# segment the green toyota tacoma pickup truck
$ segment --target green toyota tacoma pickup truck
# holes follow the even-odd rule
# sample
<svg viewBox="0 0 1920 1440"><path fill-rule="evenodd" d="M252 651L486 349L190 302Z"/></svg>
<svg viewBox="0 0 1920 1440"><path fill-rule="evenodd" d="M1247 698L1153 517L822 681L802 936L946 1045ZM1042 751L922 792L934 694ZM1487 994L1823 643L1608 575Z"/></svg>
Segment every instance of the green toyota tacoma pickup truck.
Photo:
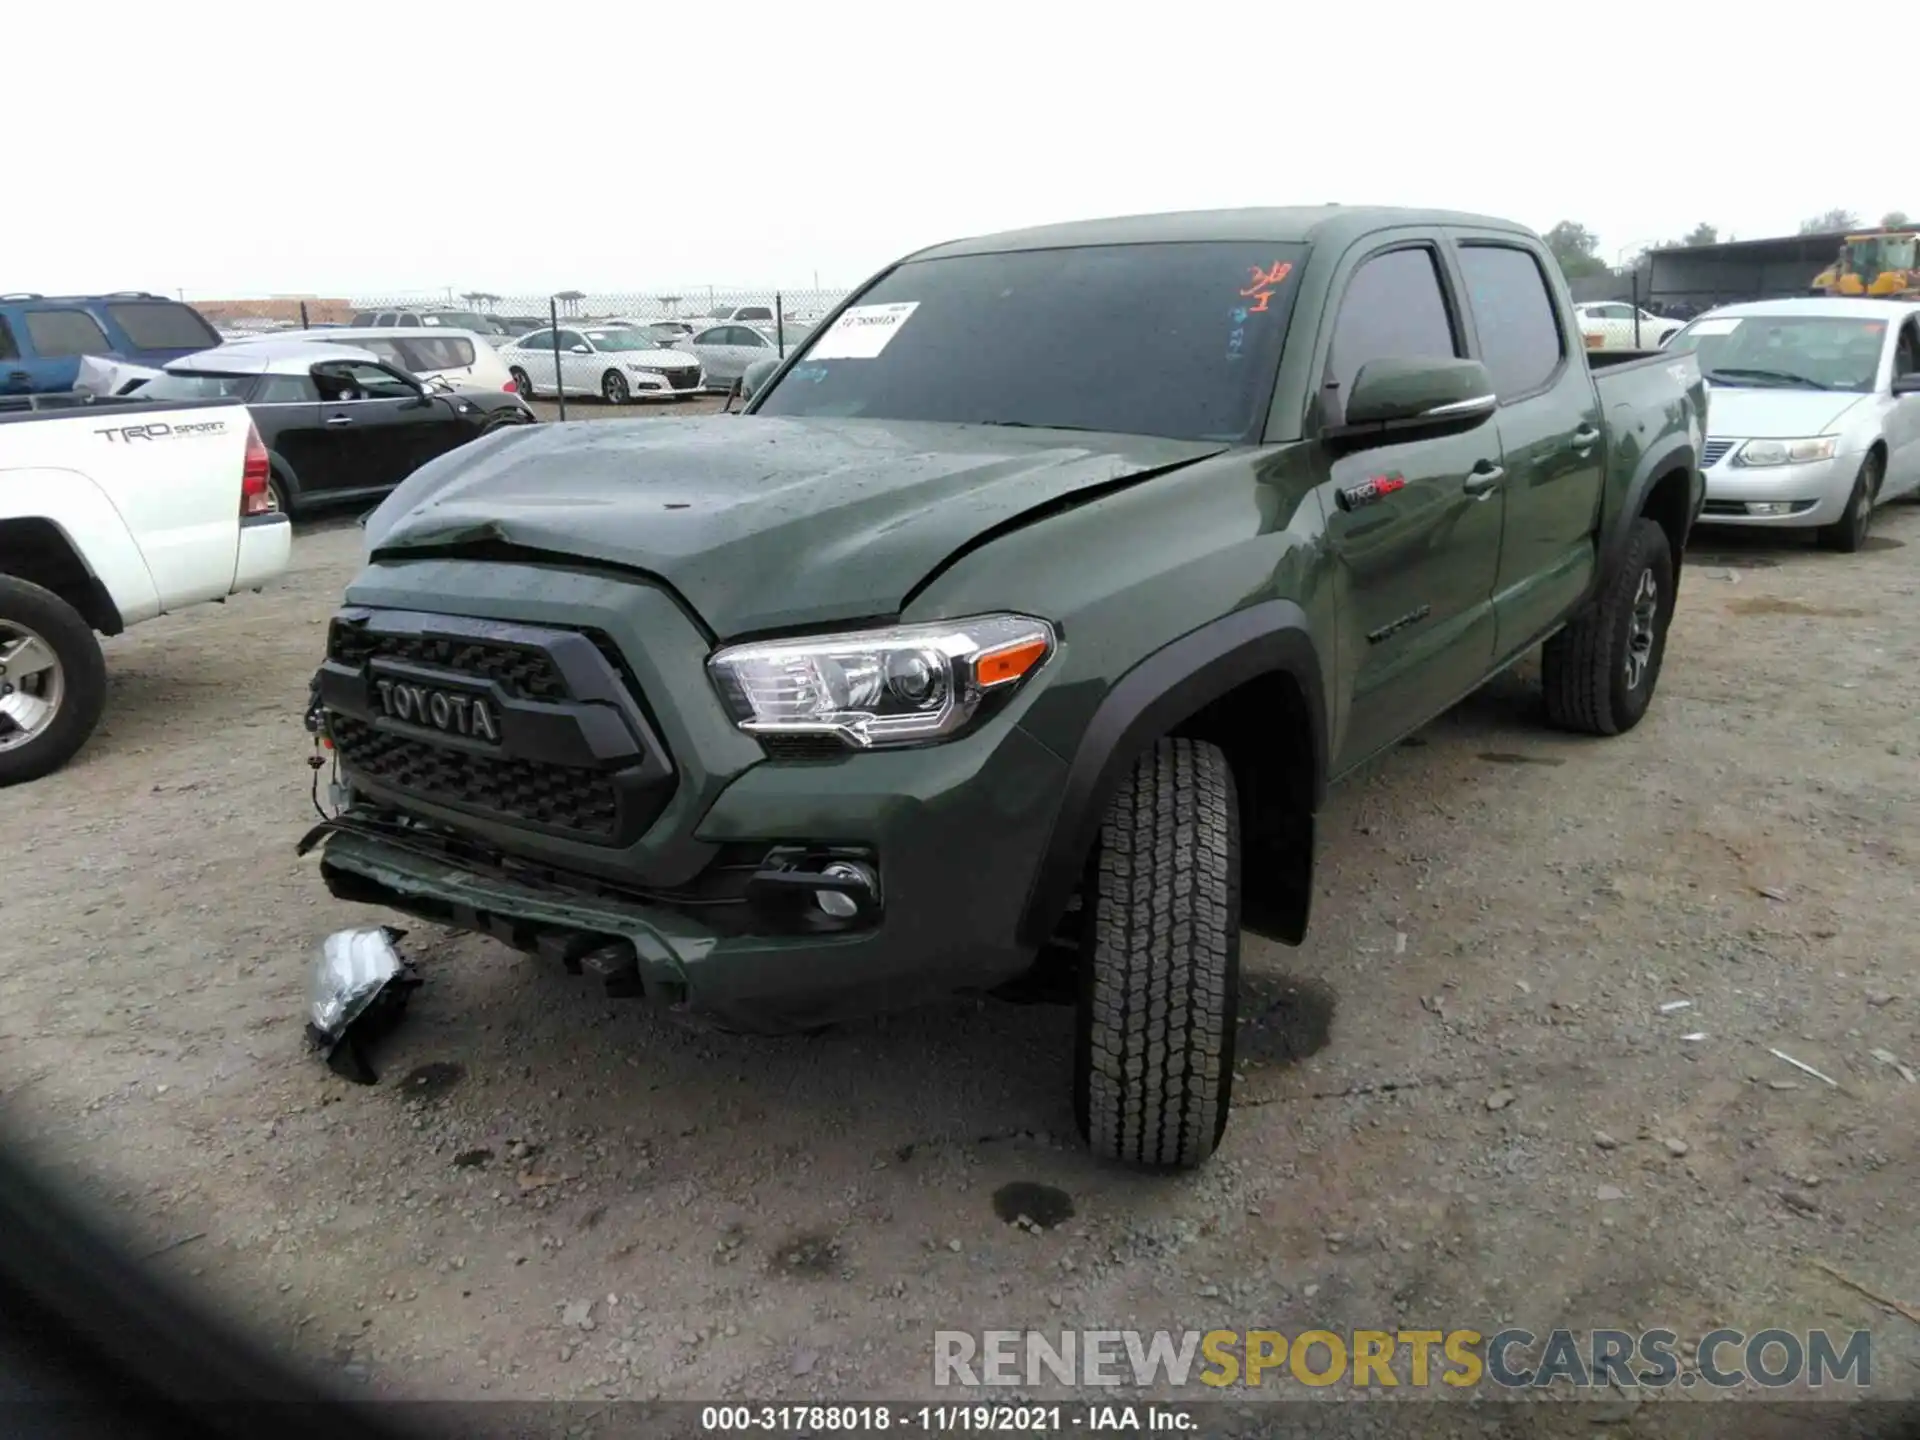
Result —
<svg viewBox="0 0 1920 1440"><path fill-rule="evenodd" d="M332 894L495 936L604 981L749 1031L803 1028L957 992L1077 995L1073 1107L1096 1152L1146 1166L1192 1167L1216 1150L1229 1118L1242 929L1297 944L1307 930L1316 816L1328 787L1544 641L1545 716L1563 729L1614 736L1642 719L1658 679L1685 541L1702 504L1703 385L1691 356L1587 354L1558 270L1532 231L1463 213L1326 207L1145 216L1064 225L943 244L891 265L852 296L730 416L514 429L428 463L368 519L368 561L332 622L308 720L335 754L335 816L306 837Z"/></svg>

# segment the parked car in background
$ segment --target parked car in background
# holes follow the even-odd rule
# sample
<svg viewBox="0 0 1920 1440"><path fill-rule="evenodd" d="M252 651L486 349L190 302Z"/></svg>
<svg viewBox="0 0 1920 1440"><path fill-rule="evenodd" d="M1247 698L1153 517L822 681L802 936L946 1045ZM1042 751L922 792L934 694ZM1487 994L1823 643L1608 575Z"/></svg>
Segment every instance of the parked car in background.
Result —
<svg viewBox="0 0 1920 1440"><path fill-rule="evenodd" d="M507 365L492 344L501 339L449 328L377 328L331 327L264 337L253 337L233 343L255 343L260 340L306 339L322 343L340 343L370 352L380 359L423 380L437 380L452 387L513 391L517 388Z"/></svg>
<svg viewBox="0 0 1920 1440"><path fill-rule="evenodd" d="M1701 459L1707 484L1704 522L1815 532L1821 546L1846 553L1862 548L1876 506L1920 488L1920 307L1896 301L1841 297L1785 299L1722 307L1687 323L1665 347L1671 354L1695 356L1712 391L1708 436Z"/></svg>
<svg viewBox="0 0 1920 1440"><path fill-rule="evenodd" d="M1574 311L1585 347L1591 350L1623 350L1660 348L1682 328L1683 321L1660 317L1625 302L1608 301L1575 304Z"/></svg>
<svg viewBox="0 0 1920 1440"><path fill-rule="evenodd" d="M146 292L126 291L94 296L46 296L24 292L0 296L0 394L67 392L73 390L82 356L93 356L153 367L220 343L221 337L213 325L189 305Z"/></svg>
<svg viewBox="0 0 1920 1440"><path fill-rule="evenodd" d="M31 780L62 767L91 735L105 707L107 674L96 632L107 635L189 605L257 589L286 569L291 530L271 505L268 453L242 405L107 400L64 394L0 397L0 787Z"/></svg>
<svg viewBox="0 0 1920 1440"><path fill-rule="evenodd" d="M246 402L271 459L270 488L275 508L291 514L312 506L382 496L427 461L506 426L536 423L536 418L515 393L479 389L440 394L370 352L330 342L307 340L265 340L229 345L178 360L136 393L141 400L227 399Z"/></svg>
<svg viewBox="0 0 1920 1440"><path fill-rule="evenodd" d="M535 332L503 345L499 351L522 395L597 395L612 405L647 398L691 399L700 393L705 382L700 361L676 349L666 349L645 330L595 324L564 327L557 332L559 371L556 375L556 332L550 329Z"/></svg>
<svg viewBox="0 0 1920 1440"><path fill-rule="evenodd" d="M775 323L776 314L774 306L768 304L716 305L704 319L710 324L737 322L747 324L758 324L771 325Z"/></svg>
<svg viewBox="0 0 1920 1440"><path fill-rule="evenodd" d="M690 353L698 358L706 374L709 388L725 389L742 377L747 367L757 360L780 357L783 346L770 330L741 324L713 326L675 343L675 347ZM806 332L799 326L786 327L784 350L789 351L803 339Z"/></svg>
<svg viewBox="0 0 1920 1440"><path fill-rule="evenodd" d="M478 312L447 309L392 309L358 312L351 321L352 328L409 328L442 327L458 329L485 335L507 335L508 331L498 318Z"/></svg>

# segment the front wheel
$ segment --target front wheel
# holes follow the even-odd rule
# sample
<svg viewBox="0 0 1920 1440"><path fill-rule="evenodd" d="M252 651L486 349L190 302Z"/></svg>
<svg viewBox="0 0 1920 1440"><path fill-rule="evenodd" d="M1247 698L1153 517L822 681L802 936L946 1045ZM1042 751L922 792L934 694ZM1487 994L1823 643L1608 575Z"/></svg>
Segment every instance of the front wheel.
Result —
<svg viewBox="0 0 1920 1440"><path fill-rule="evenodd" d="M1227 1126L1232 1086L1239 961L1240 851L1235 784L1226 757L1216 746L1186 739L1162 739L1136 766L1108 806L1090 868L1077 1017L1074 1103L1077 1125L1097 1155L1144 1167L1182 1169L1197 1167L1214 1153Z"/></svg>
<svg viewBox="0 0 1920 1440"><path fill-rule="evenodd" d="M96 726L104 708L106 685L104 661L99 644L86 620L60 597L35 584L0 576L0 787L33 780L60 768L81 748Z"/></svg>
<svg viewBox="0 0 1920 1440"><path fill-rule="evenodd" d="M1870 452L1857 475L1846 508L1836 521L1816 532L1818 542L1823 548L1842 553L1855 553L1862 549L1870 533L1873 512L1883 467L1878 452Z"/></svg>
<svg viewBox="0 0 1920 1440"><path fill-rule="evenodd" d="M630 388L623 374L614 370L609 370L603 377L601 391L604 400L611 405L621 405L627 403L630 397Z"/></svg>
<svg viewBox="0 0 1920 1440"><path fill-rule="evenodd" d="M524 370L518 367L513 367L509 373L515 385L516 391L523 399L534 399L535 392L529 376Z"/></svg>
<svg viewBox="0 0 1920 1440"><path fill-rule="evenodd" d="M1647 712L1657 683L1674 604L1673 565L1669 540L1657 522L1643 516L1635 521L1621 565L1601 596L1587 611L1547 641L1541 657L1547 718L1560 729L1610 737L1634 728Z"/></svg>

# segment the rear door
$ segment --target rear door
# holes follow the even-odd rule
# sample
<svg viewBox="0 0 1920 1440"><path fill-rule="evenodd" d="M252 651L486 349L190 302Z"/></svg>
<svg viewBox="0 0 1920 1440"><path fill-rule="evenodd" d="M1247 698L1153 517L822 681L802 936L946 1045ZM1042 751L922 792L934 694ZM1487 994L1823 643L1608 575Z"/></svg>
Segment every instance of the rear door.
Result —
<svg viewBox="0 0 1920 1440"><path fill-rule="evenodd" d="M521 339L507 357L510 365L519 367L528 375L536 392L550 396L557 392L557 374L552 350L555 332L548 328L530 333Z"/></svg>
<svg viewBox="0 0 1920 1440"><path fill-rule="evenodd" d="M23 353L20 365L28 372L28 389L39 394L71 390L78 376L79 358L89 355L104 356L114 354L112 343L96 319L84 309L65 306L33 305L16 312L22 334L15 332Z"/></svg>
<svg viewBox="0 0 1920 1440"><path fill-rule="evenodd" d="M1329 543L1339 564L1344 616L1340 661L1351 699L1336 771L1348 769L1438 714L1484 679L1491 662L1495 635L1491 599L1497 571L1505 497L1496 482L1501 462L1499 435L1491 423L1459 433L1326 453L1332 492L1326 504ZM1323 366L1324 407L1334 417L1362 367L1371 360L1464 357L1468 348L1458 282L1438 234L1401 231L1371 240L1343 259L1332 290L1335 308Z"/></svg>
<svg viewBox="0 0 1920 1440"><path fill-rule="evenodd" d="M562 379L568 393L598 394L600 357L595 354L585 335L578 330L561 330L559 334L559 357ZM585 348L586 354L575 353Z"/></svg>
<svg viewBox="0 0 1920 1440"><path fill-rule="evenodd" d="M1497 421L1504 466L1505 509L1494 604L1498 622L1496 649L1509 657L1539 639L1585 595L1597 564L1596 527L1605 467L1600 402L1584 356L1573 355L1569 331L1539 253L1511 233L1453 231L1459 269L1465 281L1474 338L1473 351L1492 375L1500 403Z"/></svg>

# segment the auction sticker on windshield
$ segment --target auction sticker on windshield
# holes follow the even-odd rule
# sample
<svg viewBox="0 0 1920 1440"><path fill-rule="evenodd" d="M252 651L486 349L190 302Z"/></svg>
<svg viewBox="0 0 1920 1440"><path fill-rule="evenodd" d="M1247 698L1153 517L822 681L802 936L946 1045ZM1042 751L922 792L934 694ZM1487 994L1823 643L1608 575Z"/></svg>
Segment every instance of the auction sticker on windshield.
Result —
<svg viewBox="0 0 1920 1440"><path fill-rule="evenodd" d="M808 360L877 358L904 326L921 302L917 301L855 306L846 310L808 352Z"/></svg>

